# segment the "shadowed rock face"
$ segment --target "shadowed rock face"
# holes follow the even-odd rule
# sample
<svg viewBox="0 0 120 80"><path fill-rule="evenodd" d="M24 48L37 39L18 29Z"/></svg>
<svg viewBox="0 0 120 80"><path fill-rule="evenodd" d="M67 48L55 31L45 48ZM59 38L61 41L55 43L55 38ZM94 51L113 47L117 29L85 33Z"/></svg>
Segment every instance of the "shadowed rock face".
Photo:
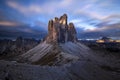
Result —
<svg viewBox="0 0 120 80"><path fill-rule="evenodd" d="M72 41L72 42L76 41L76 31L73 23L69 23L68 30L68 41Z"/></svg>
<svg viewBox="0 0 120 80"><path fill-rule="evenodd" d="M70 41L75 42L77 40L76 35L76 31L73 23L69 23L69 26L67 23L67 15L65 14L59 18L55 17L54 20L50 20L48 24L48 33L47 40L46 38L47 43L56 42L64 43L65 42Z"/></svg>

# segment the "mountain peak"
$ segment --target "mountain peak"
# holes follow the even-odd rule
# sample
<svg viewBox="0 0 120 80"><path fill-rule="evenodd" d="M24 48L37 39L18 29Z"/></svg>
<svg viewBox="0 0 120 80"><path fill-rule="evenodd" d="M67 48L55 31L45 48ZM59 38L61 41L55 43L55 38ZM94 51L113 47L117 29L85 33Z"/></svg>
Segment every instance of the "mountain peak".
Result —
<svg viewBox="0 0 120 80"><path fill-rule="evenodd" d="M76 35L76 31L73 23L69 23L69 26L67 23L67 14L62 15L60 18L55 17L54 20L50 20L48 24L48 35L46 39L46 42L49 43L53 42L60 43L64 43L69 41L74 42L77 40Z"/></svg>
<svg viewBox="0 0 120 80"><path fill-rule="evenodd" d="M37 46L30 50L25 53L26 54L21 55L21 59L19 61L23 62L25 61L29 63L35 64L46 65L52 65L50 66L59 65L63 65L69 63L75 62L79 60L80 59L79 55L82 50L82 53L87 53L85 52L89 50L89 48L87 48L87 47L83 45L78 42L77 41L76 34L76 30L73 23L71 23L67 24L67 15L65 14L60 17L61 18L56 17L48 22L48 34L45 40L42 42Z"/></svg>

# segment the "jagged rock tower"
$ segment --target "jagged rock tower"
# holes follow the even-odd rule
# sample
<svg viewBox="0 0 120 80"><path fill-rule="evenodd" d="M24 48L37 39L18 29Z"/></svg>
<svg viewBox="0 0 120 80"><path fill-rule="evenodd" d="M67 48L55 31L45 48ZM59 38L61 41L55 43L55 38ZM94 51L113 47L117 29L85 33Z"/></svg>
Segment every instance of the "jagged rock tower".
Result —
<svg viewBox="0 0 120 80"><path fill-rule="evenodd" d="M67 15L65 14L59 18L55 17L54 20L50 20L48 24L48 33L47 40L46 38L47 43L56 42L64 43L65 42L70 41L75 42L77 40L76 35L76 31L73 23L69 23L69 26L67 23Z"/></svg>

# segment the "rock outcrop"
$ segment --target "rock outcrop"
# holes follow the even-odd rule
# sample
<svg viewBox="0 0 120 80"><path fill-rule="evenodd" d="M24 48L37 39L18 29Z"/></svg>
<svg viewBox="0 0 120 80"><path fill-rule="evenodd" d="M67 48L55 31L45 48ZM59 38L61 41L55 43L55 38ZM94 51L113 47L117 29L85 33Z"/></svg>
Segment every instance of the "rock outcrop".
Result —
<svg viewBox="0 0 120 80"><path fill-rule="evenodd" d="M77 40L76 35L76 31L73 23L69 23L69 26L67 23L67 15L65 14L59 18L55 17L54 20L50 20L48 24L48 35L46 41L49 43L54 42L58 42L63 43L69 41L75 42Z"/></svg>
<svg viewBox="0 0 120 80"><path fill-rule="evenodd" d="M15 56L21 55L22 54L26 52L34 47L39 44L39 41L34 39L25 38L19 37L17 37L15 41L8 39L6 39L0 40L0 59L11 60L13 60Z"/></svg>

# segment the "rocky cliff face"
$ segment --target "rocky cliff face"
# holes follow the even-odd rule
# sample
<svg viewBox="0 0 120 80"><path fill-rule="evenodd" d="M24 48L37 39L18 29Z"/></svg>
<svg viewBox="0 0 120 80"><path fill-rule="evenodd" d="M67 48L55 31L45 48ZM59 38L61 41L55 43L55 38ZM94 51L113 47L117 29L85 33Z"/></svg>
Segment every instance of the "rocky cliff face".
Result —
<svg viewBox="0 0 120 80"><path fill-rule="evenodd" d="M69 23L69 26L67 23L67 15L65 14L59 18L55 17L54 19L49 21L48 26L48 35L46 41L49 43L54 42L58 42L63 43L69 41L75 42L77 40L76 35L76 31L73 23Z"/></svg>

